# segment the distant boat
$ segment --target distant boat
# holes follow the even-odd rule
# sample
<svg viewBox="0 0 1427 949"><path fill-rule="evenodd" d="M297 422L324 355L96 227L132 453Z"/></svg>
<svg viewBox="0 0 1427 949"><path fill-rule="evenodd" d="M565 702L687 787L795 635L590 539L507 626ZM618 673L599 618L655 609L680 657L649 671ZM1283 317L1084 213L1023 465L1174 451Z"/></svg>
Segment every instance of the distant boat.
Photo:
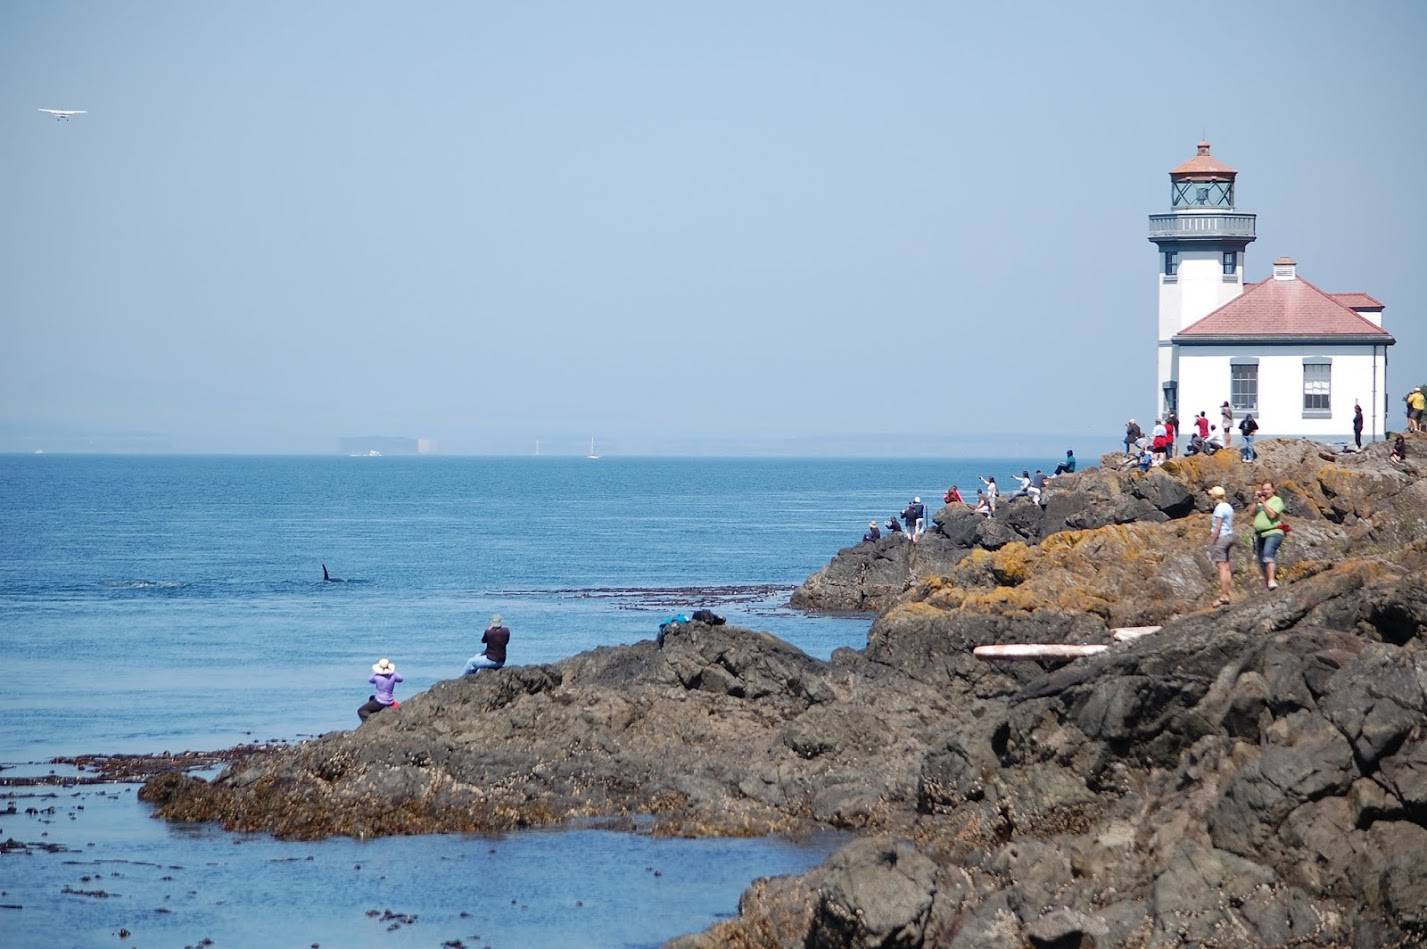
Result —
<svg viewBox="0 0 1427 949"><path fill-rule="evenodd" d="M594 437L591 437L589 452L586 457L591 460L597 460L601 457L596 453Z"/></svg>

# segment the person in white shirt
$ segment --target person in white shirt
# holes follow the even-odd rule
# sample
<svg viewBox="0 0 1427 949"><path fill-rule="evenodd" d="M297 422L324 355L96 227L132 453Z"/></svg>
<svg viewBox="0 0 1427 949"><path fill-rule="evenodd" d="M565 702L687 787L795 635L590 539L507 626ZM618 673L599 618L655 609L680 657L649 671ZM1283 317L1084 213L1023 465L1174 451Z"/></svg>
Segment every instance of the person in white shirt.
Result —
<svg viewBox="0 0 1427 949"><path fill-rule="evenodd" d="M1033 486L1031 477L1027 469L1022 471L1021 475L1012 477L1020 484L1018 488L1010 497L1014 499L1020 497L1028 497L1039 505L1041 490L1037 487Z"/></svg>
<svg viewBox="0 0 1427 949"><path fill-rule="evenodd" d="M1211 516L1211 532L1208 546L1210 557L1217 570L1221 596L1215 601L1215 606L1229 605L1231 599L1232 579L1231 553L1234 540L1233 525L1235 509L1226 501L1226 490L1221 486L1215 486L1209 489L1209 495L1215 503Z"/></svg>
<svg viewBox="0 0 1427 949"><path fill-rule="evenodd" d="M990 516L994 516L999 490L994 476L980 478L985 486L986 497L989 508Z"/></svg>

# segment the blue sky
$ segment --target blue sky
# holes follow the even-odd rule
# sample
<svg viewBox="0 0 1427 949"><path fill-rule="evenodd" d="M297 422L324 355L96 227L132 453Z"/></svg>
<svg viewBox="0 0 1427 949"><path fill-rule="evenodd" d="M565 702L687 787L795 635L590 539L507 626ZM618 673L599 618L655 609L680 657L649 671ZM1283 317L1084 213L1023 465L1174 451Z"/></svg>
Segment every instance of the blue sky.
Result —
<svg viewBox="0 0 1427 949"><path fill-rule="evenodd" d="M1156 259L1145 216L1168 206L1167 170L1191 155L1202 132L1239 172L1238 206L1260 214L1247 270L1257 280L1280 253L1297 257L1302 275L1326 290L1367 290L1387 303L1393 388L1427 380L1427 291L1420 280L1427 201L1420 168L1427 149L1427 7L1414 3L1253 5L1207 10L1152 5L739 3L677 4L11 3L0 6L0 330L0 451L138 433L173 451L331 451L341 435L424 434L452 451L574 450L593 432L612 451L715 450L794 439L896 432L920 450L987 433L1117 434L1126 416L1153 413ZM39 106L91 110L67 125L34 112Z"/></svg>

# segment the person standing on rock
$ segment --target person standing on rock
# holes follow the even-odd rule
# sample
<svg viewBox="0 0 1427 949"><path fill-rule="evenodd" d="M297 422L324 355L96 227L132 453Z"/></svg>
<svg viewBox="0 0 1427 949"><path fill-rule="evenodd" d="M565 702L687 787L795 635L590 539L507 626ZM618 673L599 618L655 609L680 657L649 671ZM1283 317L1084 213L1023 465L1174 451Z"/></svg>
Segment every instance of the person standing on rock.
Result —
<svg viewBox="0 0 1427 949"><path fill-rule="evenodd" d="M1244 417L1239 424L1239 428L1243 437L1243 445L1241 449L1241 457L1244 462L1252 462L1258 457L1254 445L1255 433L1260 429L1251 412Z"/></svg>
<svg viewBox="0 0 1427 949"><path fill-rule="evenodd" d="M1210 558L1217 570L1220 594L1214 605L1225 606L1231 603L1232 577L1231 555L1234 541L1233 521L1234 517L1233 507L1226 501L1226 490L1221 486L1214 486L1208 492L1215 504L1211 516L1211 532L1208 545Z"/></svg>
<svg viewBox="0 0 1427 949"><path fill-rule="evenodd" d="M980 478L985 488L985 495L989 512L988 516L994 516L996 508L997 499L999 492L994 475Z"/></svg>
<svg viewBox="0 0 1427 949"><path fill-rule="evenodd" d="M881 534L877 522L873 520L869 522L867 531L861 540L865 543L875 542L880 540Z"/></svg>
<svg viewBox="0 0 1427 949"><path fill-rule="evenodd" d="M1171 412L1166 417L1164 421L1167 436L1166 453L1168 458L1174 458L1176 450L1175 444L1179 431L1179 420L1176 413Z"/></svg>
<svg viewBox="0 0 1427 949"><path fill-rule="evenodd" d="M504 625L500 614L496 614L491 617L489 625L483 634L481 641L484 645L482 652L471 658L467 663L463 671L463 675L473 675L484 669L498 669L504 666L507 656L507 648L512 632Z"/></svg>
<svg viewBox="0 0 1427 949"><path fill-rule="evenodd" d="M903 518L910 538L913 543L917 543L924 532L925 516L925 509L919 496L912 499L902 513Z"/></svg>
<svg viewBox="0 0 1427 949"><path fill-rule="evenodd" d="M1254 548L1259 567L1268 590L1278 589L1276 579L1276 556L1286 533L1283 520L1284 502L1276 493L1273 482L1265 480L1255 495L1253 527L1255 532Z"/></svg>
<svg viewBox="0 0 1427 949"><path fill-rule="evenodd" d="M373 714L399 705L395 699L394 692L396 684L404 681L402 676L397 672L396 667L387 657L372 666L373 675L369 679L369 683L375 686L376 691L357 711L360 720L365 721Z"/></svg>
<svg viewBox="0 0 1427 949"><path fill-rule="evenodd" d="M1407 409L1408 431L1415 433L1423 431L1423 422L1424 412L1427 412L1427 395L1420 386L1409 392L1405 398Z"/></svg>
<svg viewBox="0 0 1427 949"><path fill-rule="evenodd" d="M1353 428L1355 444L1358 451L1362 450L1362 433L1364 426L1364 416L1359 402L1355 400L1354 416L1352 424Z"/></svg>
<svg viewBox="0 0 1427 949"><path fill-rule="evenodd" d="M1220 428L1223 435L1224 443L1224 447L1231 447L1232 443L1232 430L1234 418L1232 409L1228 401L1224 401L1221 405L1221 423Z"/></svg>
<svg viewBox="0 0 1427 949"><path fill-rule="evenodd" d="M1134 454L1133 449L1143 434L1140 427L1133 417L1127 421L1124 441L1126 456L1131 458Z"/></svg>

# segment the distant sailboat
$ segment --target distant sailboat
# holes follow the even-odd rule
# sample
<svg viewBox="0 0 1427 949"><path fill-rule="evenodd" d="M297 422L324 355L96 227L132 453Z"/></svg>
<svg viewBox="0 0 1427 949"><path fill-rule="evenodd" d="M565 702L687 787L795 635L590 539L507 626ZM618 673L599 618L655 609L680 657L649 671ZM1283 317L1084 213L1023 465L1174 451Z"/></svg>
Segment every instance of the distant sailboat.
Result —
<svg viewBox="0 0 1427 949"><path fill-rule="evenodd" d="M590 441L590 445L589 452L586 457L591 460L597 460L601 457L596 453L595 446L595 441L593 436Z"/></svg>

